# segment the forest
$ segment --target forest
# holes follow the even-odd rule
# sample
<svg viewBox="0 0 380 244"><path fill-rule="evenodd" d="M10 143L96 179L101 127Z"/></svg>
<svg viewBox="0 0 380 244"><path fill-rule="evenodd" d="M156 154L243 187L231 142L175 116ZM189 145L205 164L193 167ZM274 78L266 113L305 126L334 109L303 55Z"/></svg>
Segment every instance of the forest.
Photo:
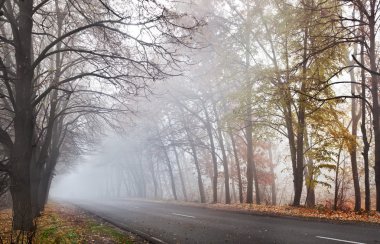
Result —
<svg viewBox="0 0 380 244"><path fill-rule="evenodd" d="M43 212L51 189L53 195L74 195L95 198L142 198L218 204L290 205L362 212L380 211L380 157L379 52L380 0L186 0L182 1L146 0L117 1L113 0L0 0L0 206L12 206L13 214L12 228L16 231L33 231L35 219ZM67 177L81 167L83 173L76 178Z"/></svg>

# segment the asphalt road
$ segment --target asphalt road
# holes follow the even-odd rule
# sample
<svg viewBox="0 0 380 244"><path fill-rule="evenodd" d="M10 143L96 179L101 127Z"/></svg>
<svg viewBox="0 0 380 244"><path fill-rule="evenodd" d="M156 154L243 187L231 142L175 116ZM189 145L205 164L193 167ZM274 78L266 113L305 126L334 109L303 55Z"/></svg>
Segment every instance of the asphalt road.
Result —
<svg viewBox="0 0 380 244"><path fill-rule="evenodd" d="M275 217L241 213L174 204L134 200L82 201L70 201L82 208L116 224L121 227L125 226L130 231L150 237L155 243L273 243L345 243L375 243L380 244L380 226L361 224L340 224L321 221L313 221L302 219L286 217Z"/></svg>

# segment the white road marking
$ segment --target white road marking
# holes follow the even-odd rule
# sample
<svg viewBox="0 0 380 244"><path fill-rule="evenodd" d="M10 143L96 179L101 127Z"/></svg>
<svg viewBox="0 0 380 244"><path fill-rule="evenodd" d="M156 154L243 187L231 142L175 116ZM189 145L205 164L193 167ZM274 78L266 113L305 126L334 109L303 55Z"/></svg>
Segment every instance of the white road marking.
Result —
<svg viewBox="0 0 380 244"><path fill-rule="evenodd" d="M134 230L135 233L139 233L141 236L141 234L151 238L152 239L160 243L167 244L167 243L163 241L148 234L144 232L138 230Z"/></svg>
<svg viewBox="0 0 380 244"><path fill-rule="evenodd" d="M172 213L173 215L185 217L190 218L197 218L193 216L180 214L176 213Z"/></svg>
<svg viewBox="0 0 380 244"><path fill-rule="evenodd" d="M358 244L364 244L366 243L351 241L345 240L332 238L328 237L318 236L315 237L317 238L331 240L341 242L347 243Z"/></svg>
<svg viewBox="0 0 380 244"><path fill-rule="evenodd" d="M165 244L167 243L157 238L153 237L150 237L155 240L157 240L155 241Z"/></svg>

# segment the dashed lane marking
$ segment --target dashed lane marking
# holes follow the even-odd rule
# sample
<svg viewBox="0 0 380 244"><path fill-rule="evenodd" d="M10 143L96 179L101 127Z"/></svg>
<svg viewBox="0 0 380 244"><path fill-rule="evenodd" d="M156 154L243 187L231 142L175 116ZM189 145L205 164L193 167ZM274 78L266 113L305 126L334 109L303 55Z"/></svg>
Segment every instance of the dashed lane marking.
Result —
<svg viewBox="0 0 380 244"><path fill-rule="evenodd" d="M172 215L180 216L183 217L192 218L196 218L196 217L188 215L180 214L176 213L172 213Z"/></svg>
<svg viewBox="0 0 380 244"><path fill-rule="evenodd" d="M366 243L352 241L339 239L327 237L321 236L316 236L316 238L323 239L331 240L334 241L347 243L358 244L364 244Z"/></svg>

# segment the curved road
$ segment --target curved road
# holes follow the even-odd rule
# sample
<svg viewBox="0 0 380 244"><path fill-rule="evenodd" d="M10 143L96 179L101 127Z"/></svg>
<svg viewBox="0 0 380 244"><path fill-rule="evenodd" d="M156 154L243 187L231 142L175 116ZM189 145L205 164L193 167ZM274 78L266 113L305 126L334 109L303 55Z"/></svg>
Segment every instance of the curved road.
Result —
<svg viewBox="0 0 380 244"><path fill-rule="evenodd" d="M284 217L275 217L211 209L193 206L186 206L177 204L132 200L85 201L75 200L69 200L74 204L111 222L132 232L149 237L153 242L160 243L263 243L316 243L351 243L355 244L366 243L375 243L380 244L380 226L363 224L340 224L321 221L314 221L296 218Z"/></svg>

